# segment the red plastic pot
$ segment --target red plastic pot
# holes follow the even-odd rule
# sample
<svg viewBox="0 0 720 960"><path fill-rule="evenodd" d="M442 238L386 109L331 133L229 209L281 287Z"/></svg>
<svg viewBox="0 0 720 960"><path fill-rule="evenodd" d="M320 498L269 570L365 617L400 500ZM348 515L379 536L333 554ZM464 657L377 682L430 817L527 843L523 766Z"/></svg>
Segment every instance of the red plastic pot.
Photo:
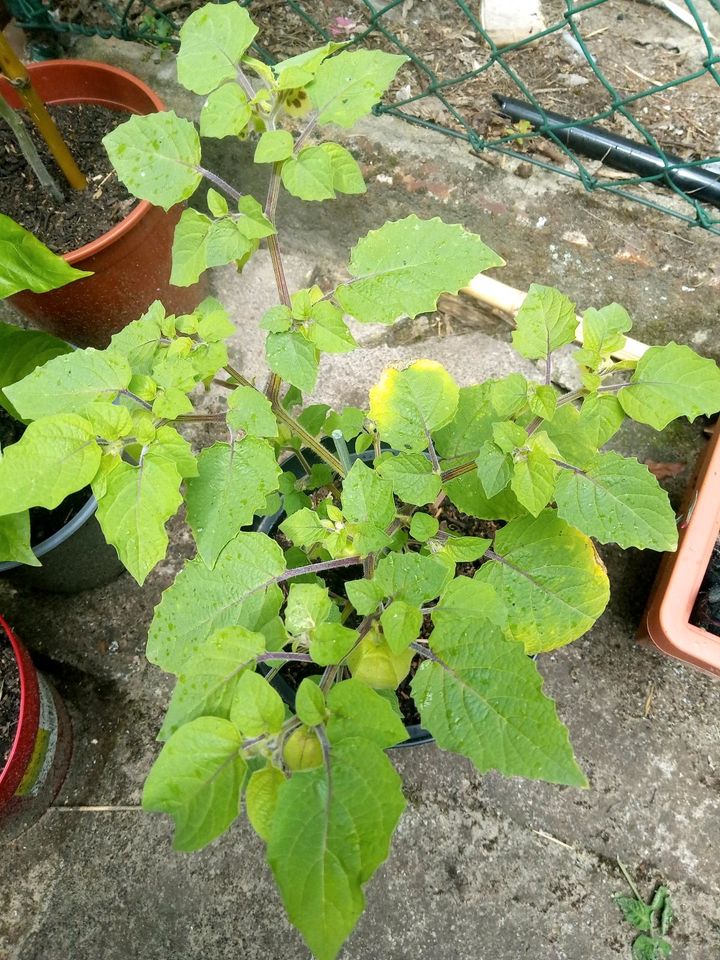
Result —
<svg viewBox="0 0 720 960"><path fill-rule="evenodd" d="M668 655L716 677L720 677L720 638L691 623L690 618L716 542L720 533L720 422L718 422L704 455L700 458L696 475L688 490L682 509L683 520L677 552L663 556L638 638Z"/></svg>
<svg viewBox="0 0 720 960"><path fill-rule="evenodd" d="M5 621L0 616L0 631L9 641L14 654L20 677L20 703L19 720L12 748L5 766L0 772L0 843L14 838L38 819L57 795L68 768L72 747L72 737L70 720L63 702L47 680L37 672L27 651Z"/></svg>
<svg viewBox="0 0 720 960"><path fill-rule="evenodd" d="M181 212L181 205L167 212L141 200L122 221L97 239L65 255L67 262L80 269L93 271L94 276L81 279L59 289L42 294L25 291L9 298L13 304L39 327L79 346L106 346L112 334L140 316L154 300L161 299L169 313L191 313L205 294L205 282L189 287L176 287L169 284L173 233ZM128 72L112 66L83 60L57 60L27 65L32 81L40 97L48 104L93 103L124 112L144 115L164 109L164 104L148 86ZM0 93L14 108L21 105L9 83L0 77Z"/></svg>

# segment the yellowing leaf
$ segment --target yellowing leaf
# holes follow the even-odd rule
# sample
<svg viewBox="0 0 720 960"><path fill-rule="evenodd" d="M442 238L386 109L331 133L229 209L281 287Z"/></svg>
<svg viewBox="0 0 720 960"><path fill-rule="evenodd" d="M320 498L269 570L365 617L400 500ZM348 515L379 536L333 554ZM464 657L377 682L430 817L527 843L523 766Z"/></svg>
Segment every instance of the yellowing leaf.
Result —
<svg viewBox="0 0 720 960"><path fill-rule="evenodd" d="M429 434L448 423L452 419L458 404L458 387L448 372L437 361L419 360L403 370L388 368L383 374L380 382L370 390L370 418L375 421L384 440L394 447L411 452L418 452L427 448Z"/></svg>

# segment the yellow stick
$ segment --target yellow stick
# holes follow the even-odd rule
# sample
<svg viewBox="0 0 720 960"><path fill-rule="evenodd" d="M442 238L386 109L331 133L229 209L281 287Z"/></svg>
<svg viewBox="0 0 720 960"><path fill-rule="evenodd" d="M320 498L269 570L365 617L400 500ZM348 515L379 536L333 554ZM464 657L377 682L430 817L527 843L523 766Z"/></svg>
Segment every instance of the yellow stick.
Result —
<svg viewBox="0 0 720 960"><path fill-rule="evenodd" d="M76 164L55 124L37 93L32 86L27 70L18 58L0 31L0 68L12 86L16 89L28 112L68 182L74 189L83 190L87 185L87 180Z"/></svg>
<svg viewBox="0 0 720 960"><path fill-rule="evenodd" d="M462 292L469 295L514 318L526 296L526 293L480 273L471 280L469 285ZM638 360L648 349L647 345L631 338L626 338L625 345L623 349L613 354L617 359L626 360ZM582 344L583 340L582 318L577 316L578 326L576 332L576 340Z"/></svg>

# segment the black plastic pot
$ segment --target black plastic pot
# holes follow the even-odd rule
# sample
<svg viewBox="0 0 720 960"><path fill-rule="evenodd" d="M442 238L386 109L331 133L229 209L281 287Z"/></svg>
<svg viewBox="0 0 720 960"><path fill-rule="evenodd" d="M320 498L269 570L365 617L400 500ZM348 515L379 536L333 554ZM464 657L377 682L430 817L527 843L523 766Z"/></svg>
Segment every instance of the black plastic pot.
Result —
<svg viewBox="0 0 720 960"><path fill-rule="evenodd" d="M106 543L96 516L97 502L88 489L88 497L86 502L70 521L54 534L33 548L34 555L43 563L39 568L9 561L0 563L0 575L4 575L25 586L49 592L70 594L102 586L116 579L125 570L114 548Z"/></svg>
<svg viewBox="0 0 720 960"><path fill-rule="evenodd" d="M434 742L434 738L425 728L418 724L406 725L408 739L395 745L393 749L417 746ZM294 711L295 701L295 690L282 676L281 671L271 680L272 684L289 708ZM272 516L263 517L255 523L253 529L272 537L285 516L282 508ZM282 463L283 470L294 473L297 478L303 478L307 475L304 468L296 456L291 456ZM360 459L366 462L372 460L374 456L373 451L368 451L362 454L351 454L351 460ZM320 462L320 458L306 450L304 454L306 460L312 465ZM271 670L264 665L260 665L262 672L267 674ZM322 441L329 449L333 449L330 441Z"/></svg>

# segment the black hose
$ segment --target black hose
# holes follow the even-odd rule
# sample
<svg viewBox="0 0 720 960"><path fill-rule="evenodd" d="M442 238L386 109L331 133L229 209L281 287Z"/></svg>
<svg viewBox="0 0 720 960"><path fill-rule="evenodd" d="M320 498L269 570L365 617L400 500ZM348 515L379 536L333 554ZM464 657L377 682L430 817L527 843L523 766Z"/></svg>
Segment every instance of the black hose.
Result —
<svg viewBox="0 0 720 960"><path fill-rule="evenodd" d="M541 112L528 103L495 93L494 97L502 114L514 122L527 121L546 136L549 130L564 144L579 154L601 161L609 166L644 177L661 176L666 180L653 181L662 186L674 185L690 197L720 207L720 176L698 166L669 169L667 165L684 164L683 159L671 154L660 155L652 148L594 126L580 126L571 118L549 111Z"/></svg>

